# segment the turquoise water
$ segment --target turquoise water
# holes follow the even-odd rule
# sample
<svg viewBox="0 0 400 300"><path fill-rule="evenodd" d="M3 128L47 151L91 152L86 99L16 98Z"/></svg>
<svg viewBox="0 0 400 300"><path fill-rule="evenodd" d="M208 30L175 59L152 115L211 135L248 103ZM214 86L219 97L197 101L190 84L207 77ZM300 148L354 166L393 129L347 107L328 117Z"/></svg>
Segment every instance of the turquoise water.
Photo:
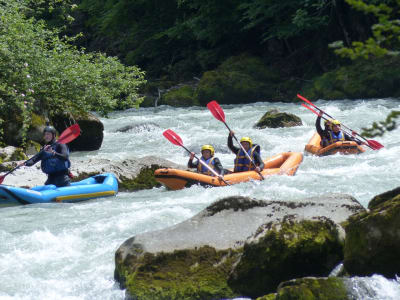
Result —
<svg viewBox="0 0 400 300"><path fill-rule="evenodd" d="M299 199L324 193L337 192L351 194L365 206L374 195L399 186L400 164L398 157L400 146L399 129L375 139L386 146L381 151L368 151L361 155L321 157L306 156L295 177L279 176L268 177L264 182L250 182L223 188L205 189L197 186L179 191L170 191L160 188L132 193L120 193L114 198L101 199L75 204L52 204L0 208L0 299L124 299L124 294L113 281L115 251L126 239L139 233L164 228L190 218L218 198L237 194L263 199ZM179 134L188 148L198 152L202 144L213 144L224 167L232 167L234 156L227 150L226 141L228 132L224 125L216 120L206 108L175 109L168 107L161 107L113 113L109 119L102 119L105 126L105 136L102 148L98 151L72 154L83 158L107 158L117 161L133 157L156 155L184 165L189 157L183 149L172 144L161 135L164 130L170 128ZM251 136L254 142L261 145L263 158L285 151L302 151L314 132L315 116L299 104L269 103L257 103L249 105L223 106L228 124L239 136ZM316 102L316 104L355 130L368 126L374 121L382 121L392 109L400 110L400 102L395 100L352 101ZM388 280L376 275L365 279L354 279L356 299L400 299L400 284L395 280ZM256 130L252 127L266 111L273 108L298 115L303 121L303 126L293 128ZM135 126L132 130L122 133L116 131L127 125Z"/></svg>

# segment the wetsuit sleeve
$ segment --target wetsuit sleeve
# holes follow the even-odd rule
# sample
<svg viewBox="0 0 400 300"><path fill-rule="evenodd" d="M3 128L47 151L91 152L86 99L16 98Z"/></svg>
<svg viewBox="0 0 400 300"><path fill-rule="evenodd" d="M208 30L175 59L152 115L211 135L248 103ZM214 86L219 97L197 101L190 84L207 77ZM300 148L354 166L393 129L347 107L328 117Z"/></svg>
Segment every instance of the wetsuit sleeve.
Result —
<svg viewBox="0 0 400 300"><path fill-rule="evenodd" d="M214 158L214 167L216 172L221 175L224 175L224 170L222 165L219 159L218 158Z"/></svg>
<svg viewBox="0 0 400 300"><path fill-rule="evenodd" d="M316 120L315 126L318 134L322 137L320 138L324 137L324 131L321 126L321 116L318 116Z"/></svg>
<svg viewBox="0 0 400 300"><path fill-rule="evenodd" d="M233 145L233 137L229 135L228 138L228 140L227 145L228 143L228 148L235 154L237 154L239 150L239 148L238 148Z"/></svg>
<svg viewBox="0 0 400 300"><path fill-rule="evenodd" d="M197 168L198 164L198 161L195 163L192 162L194 161L189 159L188 164L188 168Z"/></svg>
<svg viewBox="0 0 400 300"><path fill-rule="evenodd" d="M42 153L41 151L38 153L30 159L27 161L25 163L26 166L32 166L42 159Z"/></svg>
<svg viewBox="0 0 400 300"><path fill-rule="evenodd" d="M256 165L262 170L264 169L264 164L262 159L259 153L255 151L254 150L254 154L253 154Z"/></svg>
<svg viewBox="0 0 400 300"><path fill-rule="evenodd" d="M69 159L69 155L67 146L64 144L58 144L57 151L55 152L55 156L57 156L57 157L65 160Z"/></svg>

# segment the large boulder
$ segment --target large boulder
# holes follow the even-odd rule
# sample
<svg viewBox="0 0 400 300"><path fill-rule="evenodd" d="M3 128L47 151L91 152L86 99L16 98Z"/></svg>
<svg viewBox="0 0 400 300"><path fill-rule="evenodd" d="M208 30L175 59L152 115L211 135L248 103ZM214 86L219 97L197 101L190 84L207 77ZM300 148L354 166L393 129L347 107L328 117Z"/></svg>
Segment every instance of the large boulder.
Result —
<svg viewBox="0 0 400 300"><path fill-rule="evenodd" d="M17 115L15 116L11 116L9 120L5 120L2 125L4 133L2 139L5 144L14 146L18 147L22 146L23 138L22 130L23 128L23 120L21 115ZM25 137L25 141L33 141L37 143L42 142L43 136L43 130L45 126L45 117L32 113L30 121Z"/></svg>
<svg viewBox="0 0 400 300"><path fill-rule="evenodd" d="M260 296L275 290L281 281L306 275L325 276L342 258L342 245L344 232L339 225L355 212L365 210L354 198L346 195L335 194L293 201L275 201L257 200L241 197L230 197L217 201L195 216L188 220L166 229L138 235L127 240L118 249L115 256L116 265L115 277L122 287L126 287L129 295L136 299L213 299L240 296Z"/></svg>
<svg viewBox="0 0 400 300"><path fill-rule="evenodd" d="M346 271L353 275L363 276L377 273L389 278L393 278L400 273L400 261L398 255L400 251L400 187L376 196L369 202L369 212L361 212L351 217L345 224L346 236L346 240L344 252L344 264Z"/></svg>
<svg viewBox="0 0 400 300"><path fill-rule="evenodd" d="M303 124L302 123L301 119L297 116L293 114L282 112L277 111L279 110L273 109L265 113L262 118L258 121L254 127L259 129L270 128L289 127L300 126Z"/></svg>
<svg viewBox="0 0 400 300"><path fill-rule="evenodd" d="M81 129L81 135L72 142L68 144L70 151L92 151L100 149L103 140L104 134L103 135L104 125L98 118L92 114L88 113L87 115L78 116L74 116L73 120L67 115L60 115L52 118L51 120L53 125L57 130L61 134L66 128L70 126L72 121L76 121L79 125Z"/></svg>
<svg viewBox="0 0 400 300"><path fill-rule="evenodd" d="M107 172L115 174L119 183L119 191L133 191L152 188L160 185L155 179L154 174L154 170L158 168L177 168L184 169L184 166L179 165L164 159L153 156L147 156L139 159L130 158L119 162L114 162L107 159L91 159L71 158L71 171L75 176L73 181L78 181L88 177ZM40 163L30 167L22 167L14 172L14 176L10 175L5 178L4 184L27 187L32 187L38 185L42 185L46 180L46 175L40 169ZM4 164L7 168L16 166L17 162Z"/></svg>
<svg viewBox="0 0 400 300"><path fill-rule="evenodd" d="M194 106L199 105L199 103L195 97L194 95L195 91L195 87L191 85L183 85L173 88L172 88L162 95L161 101L157 104L161 105L163 104L178 107L183 107Z"/></svg>

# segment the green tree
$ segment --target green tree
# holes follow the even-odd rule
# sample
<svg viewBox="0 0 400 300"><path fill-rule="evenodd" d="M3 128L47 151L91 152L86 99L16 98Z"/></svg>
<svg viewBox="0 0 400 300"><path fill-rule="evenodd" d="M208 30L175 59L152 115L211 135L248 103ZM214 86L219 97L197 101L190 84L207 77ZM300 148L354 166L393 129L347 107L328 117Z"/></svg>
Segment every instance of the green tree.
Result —
<svg viewBox="0 0 400 300"><path fill-rule="evenodd" d="M0 71L2 75L0 79L0 128L4 129L5 123L15 123L22 127L22 134L26 133L31 121L32 113L41 115L46 114L50 117L64 112L75 114L83 114L89 111L96 111L104 115L117 108L125 108L137 106L141 100L138 94L138 88L145 82L144 73L134 66L128 67L121 64L117 58L109 57L99 53L86 53L72 45L73 38L59 38L59 29L49 29L44 21L38 21L34 18L27 18L25 14L29 9L17 1L2 1L0 7Z"/></svg>

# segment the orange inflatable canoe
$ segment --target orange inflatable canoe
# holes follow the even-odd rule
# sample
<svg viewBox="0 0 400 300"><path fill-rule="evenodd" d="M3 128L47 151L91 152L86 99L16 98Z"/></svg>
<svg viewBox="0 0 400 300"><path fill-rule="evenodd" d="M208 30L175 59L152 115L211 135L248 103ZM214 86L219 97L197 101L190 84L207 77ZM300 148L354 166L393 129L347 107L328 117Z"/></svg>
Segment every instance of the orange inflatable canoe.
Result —
<svg viewBox="0 0 400 300"><path fill-rule="evenodd" d="M314 134L308 143L305 147L305 151L313 154L319 156L323 156L330 155L338 153L343 154L359 154L365 152L365 149L353 141L340 141L323 148L320 146L321 138L318 133L314 133Z"/></svg>
<svg viewBox="0 0 400 300"><path fill-rule="evenodd" d="M155 170L155 176L156 180L168 188L173 190L177 190L189 187L194 184L198 184L206 186L225 186L226 184L218 178L190 171L174 169L165 168ZM298 152L284 152L264 160L264 168L261 173L264 177L272 175L285 175L294 176L303 159L303 154ZM254 171L247 171L245 172L232 173L224 176L224 180L231 184L235 184L252 180L259 180L261 179L258 173Z"/></svg>

